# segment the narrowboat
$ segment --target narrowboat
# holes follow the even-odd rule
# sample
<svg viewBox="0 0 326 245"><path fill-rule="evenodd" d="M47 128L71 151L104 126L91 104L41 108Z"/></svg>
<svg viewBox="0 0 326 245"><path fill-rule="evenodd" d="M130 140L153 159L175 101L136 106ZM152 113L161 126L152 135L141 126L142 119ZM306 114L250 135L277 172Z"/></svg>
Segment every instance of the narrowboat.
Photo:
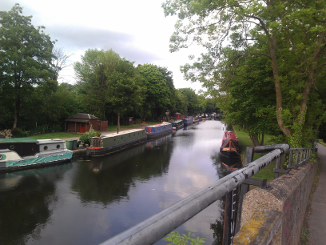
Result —
<svg viewBox="0 0 326 245"><path fill-rule="evenodd" d="M63 140L59 139L51 139L37 140L30 138L11 138L9 139L0 139L0 171L13 171L22 169L40 167L60 163L71 160L73 152L67 149Z"/></svg>
<svg viewBox="0 0 326 245"><path fill-rule="evenodd" d="M221 145L220 150L220 154L225 157L238 157L240 154L240 149L238 141L238 139L233 131L226 131L223 136Z"/></svg>
<svg viewBox="0 0 326 245"><path fill-rule="evenodd" d="M97 137L93 137L91 140L91 146L86 148L86 156L97 157L102 156L117 152L135 145L137 145L147 141L147 137L144 129L133 129L131 130L120 131L119 133L114 133L107 136Z"/></svg>
<svg viewBox="0 0 326 245"><path fill-rule="evenodd" d="M158 137L172 132L173 131L172 124L167 122L163 122L163 123L155 125L153 125L145 127L145 131L148 139L152 139Z"/></svg>
<svg viewBox="0 0 326 245"><path fill-rule="evenodd" d="M172 127L174 131L180 129L184 127L184 125L183 120L177 120L173 122L172 123Z"/></svg>
<svg viewBox="0 0 326 245"><path fill-rule="evenodd" d="M193 124L193 117L191 116L188 117L183 119L184 125L185 127L189 126Z"/></svg>

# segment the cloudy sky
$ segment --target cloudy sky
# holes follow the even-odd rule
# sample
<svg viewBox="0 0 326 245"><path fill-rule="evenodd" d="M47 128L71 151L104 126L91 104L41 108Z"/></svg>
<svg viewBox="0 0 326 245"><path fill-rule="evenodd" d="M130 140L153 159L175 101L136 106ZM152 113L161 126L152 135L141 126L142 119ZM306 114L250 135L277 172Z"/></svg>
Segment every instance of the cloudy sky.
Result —
<svg viewBox="0 0 326 245"><path fill-rule="evenodd" d="M71 54L69 63L80 61L80 57L84 54L87 49L94 49L94 48L107 50L112 49L122 57L139 64L148 63L166 67L173 72L174 84L176 88L190 87L198 91L202 86L198 83L191 83L183 79L183 75L180 71L180 66L188 62L188 55L199 53L198 47L194 47L174 53L169 53L169 39L174 30L174 25L176 21L176 17L164 17L164 13L161 5L163 0L106 0L101 1L97 0L88 1L66 0L47 1L41 0L1 0L0 5L0 11L9 11L18 2L23 9L23 15L28 16L32 15L32 25L37 26L42 25L46 27L45 33L49 35L52 40L58 40L56 46L63 48L66 52ZM73 67L71 66L60 73L63 82L75 83Z"/></svg>

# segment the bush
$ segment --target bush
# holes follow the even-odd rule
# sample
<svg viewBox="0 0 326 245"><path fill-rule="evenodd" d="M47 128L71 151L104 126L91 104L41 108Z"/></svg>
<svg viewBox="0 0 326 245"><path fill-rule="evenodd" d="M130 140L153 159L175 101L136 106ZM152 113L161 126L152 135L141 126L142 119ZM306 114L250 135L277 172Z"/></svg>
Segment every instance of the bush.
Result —
<svg viewBox="0 0 326 245"><path fill-rule="evenodd" d="M88 144L89 146L91 142L91 138L96 136L98 135L98 131L94 130L90 130L89 132L84 132L86 133L82 135L79 139L83 144Z"/></svg>
<svg viewBox="0 0 326 245"><path fill-rule="evenodd" d="M23 131L19 128L14 128L11 133L12 133L12 136L15 137L21 137L23 133Z"/></svg>

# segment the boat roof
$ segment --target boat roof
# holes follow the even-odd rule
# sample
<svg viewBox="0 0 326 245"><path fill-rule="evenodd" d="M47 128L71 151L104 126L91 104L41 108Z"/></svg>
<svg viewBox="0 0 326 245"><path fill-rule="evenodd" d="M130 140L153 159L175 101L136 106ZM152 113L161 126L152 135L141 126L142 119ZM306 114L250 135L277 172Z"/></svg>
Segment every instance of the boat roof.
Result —
<svg viewBox="0 0 326 245"><path fill-rule="evenodd" d="M145 130L143 129L130 129L132 130L127 130L119 131L119 133L116 133L116 132L105 136L104 138L114 137L116 136L123 135L135 132L140 132Z"/></svg>
<svg viewBox="0 0 326 245"><path fill-rule="evenodd" d="M37 141L36 139L30 138L0 138L0 143L36 143Z"/></svg>
<svg viewBox="0 0 326 245"><path fill-rule="evenodd" d="M154 127L161 126L168 125L172 124L167 122L163 122L159 124L146 126L147 127Z"/></svg>
<svg viewBox="0 0 326 245"><path fill-rule="evenodd" d="M39 144L43 144L56 143L61 143L65 141L61 139L39 139L41 140L37 140Z"/></svg>

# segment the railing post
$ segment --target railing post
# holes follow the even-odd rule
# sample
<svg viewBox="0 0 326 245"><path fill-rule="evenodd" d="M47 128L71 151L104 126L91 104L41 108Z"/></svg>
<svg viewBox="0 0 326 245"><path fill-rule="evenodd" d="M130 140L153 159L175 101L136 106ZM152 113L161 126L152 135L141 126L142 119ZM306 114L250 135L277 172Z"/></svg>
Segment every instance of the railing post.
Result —
<svg viewBox="0 0 326 245"><path fill-rule="evenodd" d="M279 177L279 173L277 172L275 172L275 169L278 170L280 169L281 160L279 156L276 160L276 168L274 169L274 179L278 178Z"/></svg>
<svg viewBox="0 0 326 245"><path fill-rule="evenodd" d="M254 148L252 147L246 147L246 155L245 159L244 166L246 166L253 161L254 152Z"/></svg>
<svg viewBox="0 0 326 245"><path fill-rule="evenodd" d="M298 163L299 151L299 150L296 150L296 156L295 167Z"/></svg>
<svg viewBox="0 0 326 245"><path fill-rule="evenodd" d="M292 164L293 158L293 151L290 151L289 158L289 162L287 167L289 168L293 168Z"/></svg>

